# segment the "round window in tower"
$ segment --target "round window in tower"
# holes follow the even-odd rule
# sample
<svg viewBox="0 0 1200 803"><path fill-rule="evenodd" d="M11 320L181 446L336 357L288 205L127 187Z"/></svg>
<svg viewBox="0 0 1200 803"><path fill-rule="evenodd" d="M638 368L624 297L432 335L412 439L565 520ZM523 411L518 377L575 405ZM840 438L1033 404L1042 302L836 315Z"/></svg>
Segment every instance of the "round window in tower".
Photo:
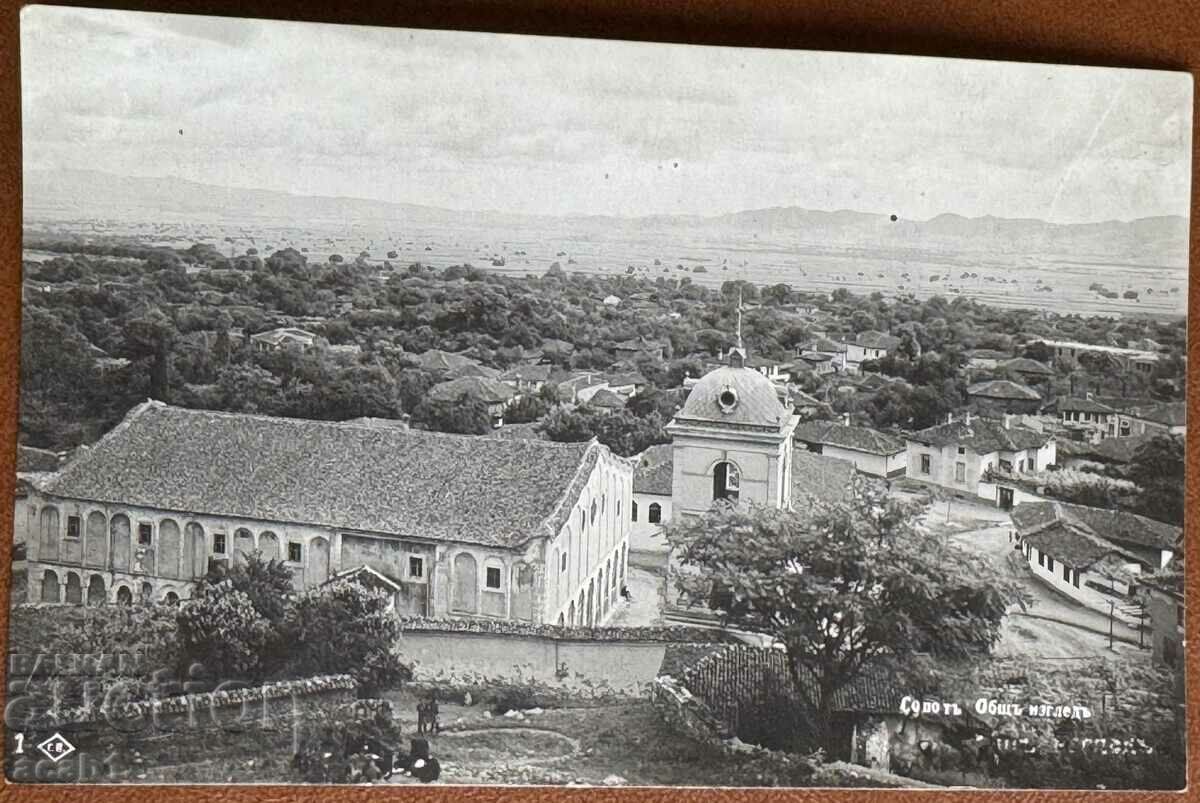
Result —
<svg viewBox="0 0 1200 803"><path fill-rule="evenodd" d="M738 400L736 391L731 386L725 386L720 393L718 397L718 402L723 412L729 413L736 407Z"/></svg>

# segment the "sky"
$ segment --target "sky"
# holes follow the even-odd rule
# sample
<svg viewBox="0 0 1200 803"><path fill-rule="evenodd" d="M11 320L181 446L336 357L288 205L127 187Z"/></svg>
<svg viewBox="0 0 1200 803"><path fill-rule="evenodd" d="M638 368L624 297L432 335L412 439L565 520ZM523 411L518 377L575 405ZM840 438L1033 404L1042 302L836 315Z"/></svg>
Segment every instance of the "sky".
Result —
<svg viewBox="0 0 1200 803"><path fill-rule="evenodd" d="M561 215L716 214L775 206L891 213L919 221L947 212L970 216L1030 217L1065 223L1189 213L1192 80L1181 73L800 51L729 48L350 26L31 6L20 17L25 169L92 169L130 176L177 177L219 185L425 204L438 207Z"/></svg>

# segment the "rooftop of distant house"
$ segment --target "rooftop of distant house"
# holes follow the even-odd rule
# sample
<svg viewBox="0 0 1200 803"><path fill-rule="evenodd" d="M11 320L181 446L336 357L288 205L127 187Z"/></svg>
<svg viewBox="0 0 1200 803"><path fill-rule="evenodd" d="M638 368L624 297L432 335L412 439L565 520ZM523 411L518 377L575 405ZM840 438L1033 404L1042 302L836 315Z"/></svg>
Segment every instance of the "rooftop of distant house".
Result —
<svg viewBox="0 0 1200 803"><path fill-rule="evenodd" d="M886 333L872 330L868 330L858 334L855 339L855 344L861 347L868 348L888 350L896 348L900 343L900 338L894 336Z"/></svg>
<svg viewBox="0 0 1200 803"><path fill-rule="evenodd" d="M1018 357L1005 361L1001 366L1006 370L1013 371L1018 373L1042 375L1047 376L1053 376L1055 373L1054 369L1044 363L1034 359L1025 357Z"/></svg>
<svg viewBox="0 0 1200 803"><path fill-rule="evenodd" d="M534 365L520 364L512 367L503 372L498 378L503 381L543 382L549 379L551 372L551 365Z"/></svg>
<svg viewBox="0 0 1200 803"><path fill-rule="evenodd" d="M1083 351L1090 351L1150 360L1158 360L1158 354L1150 350L1126 348L1110 345L1081 343L1083 342L1041 339L1038 341L1052 348L1062 348Z"/></svg>
<svg viewBox="0 0 1200 803"><path fill-rule="evenodd" d="M290 339L311 342L318 337L316 334L305 330L293 327L282 327L251 335L250 340L266 342L276 345L286 340Z"/></svg>
<svg viewBox="0 0 1200 803"><path fill-rule="evenodd" d="M1014 526L1023 537L1052 529L1057 525L1090 538L1161 550L1174 550L1183 530L1179 528L1130 512L1092 507L1058 501L1022 502L1013 508L1011 515ZM1111 551L1115 545L1103 543L1093 547L1097 557L1101 556L1100 549L1106 546Z"/></svg>
<svg viewBox="0 0 1200 803"><path fill-rule="evenodd" d="M1111 414L1116 412L1113 408L1087 397L1069 397L1059 397L1055 403L1055 408L1060 412L1075 412L1101 414Z"/></svg>
<svg viewBox="0 0 1200 803"><path fill-rule="evenodd" d="M1171 427L1186 426L1187 402L1160 402L1130 408L1125 411L1127 415L1138 419Z"/></svg>
<svg viewBox="0 0 1200 803"><path fill-rule="evenodd" d="M792 508L803 507L816 503L826 503L842 501L848 497L856 472L854 462L815 453L803 449L792 448Z"/></svg>
<svg viewBox="0 0 1200 803"><path fill-rule="evenodd" d="M427 393L427 398L434 401L445 402L455 401L464 396L490 404L496 404L506 402L512 399L516 392L509 386L493 378L477 376L463 376L458 378L437 384L431 387Z"/></svg>
<svg viewBox="0 0 1200 803"><path fill-rule="evenodd" d="M1044 447L1053 436L1015 423L1008 418L1001 420L976 416L968 416L915 432L908 436L910 440L939 447L954 444L969 448L979 455L1000 451L1012 452Z"/></svg>
<svg viewBox="0 0 1200 803"><path fill-rule="evenodd" d="M592 395L586 402L587 406L597 408L615 410L620 409L624 409L626 405L626 399L608 388L601 388Z"/></svg>
<svg viewBox="0 0 1200 803"><path fill-rule="evenodd" d="M794 436L795 440L807 443L816 443L879 455L892 455L905 451L906 445L901 439L868 427L849 424L843 421L808 421L798 424Z"/></svg>
<svg viewBox="0 0 1200 803"><path fill-rule="evenodd" d="M90 449L82 450L44 488L51 495L99 502L273 522L308 524L339 529L401 536L424 542L455 541L514 548L538 535L556 535L604 448L596 442L572 443L452 435L394 427L304 420L179 408L152 401L141 404Z"/></svg>
<svg viewBox="0 0 1200 803"><path fill-rule="evenodd" d="M1040 401L1041 397L1037 392L1026 386L1007 380L1000 379L986 381L974 384L967 388L967 395L995 399L1018 401Z"/></svg>

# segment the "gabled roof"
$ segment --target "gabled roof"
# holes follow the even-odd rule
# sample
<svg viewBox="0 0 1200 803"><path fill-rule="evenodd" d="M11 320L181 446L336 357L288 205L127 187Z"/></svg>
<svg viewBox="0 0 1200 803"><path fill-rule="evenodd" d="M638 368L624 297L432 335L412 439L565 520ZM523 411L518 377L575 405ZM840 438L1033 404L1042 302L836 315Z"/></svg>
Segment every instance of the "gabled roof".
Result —
<svg viewBox="0 0 1200 803"><path fill-rule="evenodd" d="M80 453L45 488L53 496L174 511L275 522L289 522L404 537L424 541L459 542L514 548L533 538L557 534L605 447L596 442L578 443L495 439L339 423L185 409L150 401L135 408L93 447Z"/></svg>
<svg viewBox="0 0 1200 803"><path fill-rule="evenodd" d="M900 343L900 338L881 332L872 330L868 330L858 334L855 340L856 344L861 347L889 350L896 348Z"/></svg>
<svg viewBox="0 0 1200 803"><path fill-rule="evenodd" d="M1009 359L1011 355L1007 352L993 349L973 349L966 352L966 356L970 359L1001 361L1005 361Z"/></svg>
<svg viewBox="0 0 1200 803"><path fill-rule="evenodd" d="M601 388L586 401L587 406L608 409L624 409L626 405L626 399L608 388Z"/></svg>
<svg viewBox="0 0 1200 803"><path fill-rule="evenodd" d="M1088 413L1111 414L1117 412L1112 408L1092 399L1075 397L1061 397L1055 401L1055 408L1060 412L1079 412Z"/></svg>
<svg viewBox="0 0 1200 803"><path fill-rule="evenodd" d="M673 493L673 458L669 444L665 458L649 464L640 464L635 471L632 490L636 493L669 496Z"/></svg>
<svg viewBox="0 0 1200 803"><path fill-rule="evenodd" d="M803 449L792 448L793 479L792 484L792 508L805 507L815 502L824 503L845 500L856 473L855 465L849 461L813 453Z"/></svg>
<svg viewBox="0 0 1200 803"><path fill-rule="evenodd" d="M17 446L16 470L17 474L28 473L55 472L61 466L62 458L58 453L48 450L21 445Z"/></svg>
<svg viewBox="0 0 1200 803"><path fill-rule="evenodd" d="M853 425L847 425L839 421L809 421L798 424L794 436L796 440L808 443L817 443L880 455L892 455L905 451L905 443L900 439L868 427Z"/></svg>
<svg viewBox="0 0 1200 803"><path fill-rule="evenodd" d="M1186 426L1186 402L1166 402L1130 408L1127 412L1128 415L1143 420L1171 427Z"/></svg>
<svg viewBox="0 0 1200 803"><path fill-rule="evenodd" d="M644 385L648 382L640 372L634 371L607 375L607 382L612 387L619 387L629 385Z"/></svg>
<svg viewBox="0 0 1200 803"><path fill-rule="evenodd" d="M432 386L426 395L430 400L443 402L456 401L464 395L488 404L494 404L506 402L513 398L515 391L509 386L498 380L479 376L465 376Z"/></svg>
<svg viewBox="0 0 1200 803"><path fill-rule="evenodd" d="M252 335L251 340L268 342L277 345L287 339L294 339L308 341L310 342L316 339L317 335L311 332L297 328L291 327L284 327Z"/></svg>
<svg viewBox="0 0 1200 803"><path fill-rule="evenodd" d="M1008 380L992 380L973 384L966 389L969 396L978 396L997 399L1014 400L1040 401L1040 395L1032 389Z"/></svg>
<svg viewBox="0 0 1200 803"><path fill-rule="evenodd" d="M1055 523L1033 534L1024 536L1022 540L1050 557L1078 570L1085 570L1102 561L1106 556L1122 554L1115 546L1078 528L1060 523Z"/></svg>
<svg viewBox="0 0 1200 803"><path fill-rule="evenodd" d="M1004 369L1020 373L1045 375L1046 376L1052 376L1056 373L1053 368L1039 361L1029 358L1023 357L1019 357L1007 361L1001 364Z"/></svg>
<svg viewBox="0 0 1200 803"><path fill-rule="evenodd" d="M802 345L802 351L812 351L837 354L847 352L847 344L839 342L826 337L818 337Z"/></svg>
<svg viewBox="0 0 1200 803"><path fill-rule="evenodd" d="M381 587L395 593L403 590L400 581L385 574L365 564L335 573L321 585L326 585L341 580L355 580L368 586Z"/></svg>
<svg viewBox="0 0 1200 803"><path fill-rule="evenodd" d="M1064 522L1104 539L1156 549L1173 549L1182 532L1180 528L1124 511L1110 510L1056 501L1022 502L1012 509L1011 518L1016 529L1023 534L1036 532L1055 522Z"/></svg>
<svg viewBox="0 0 1200 803"><path fill-rule="evenodd" d="M548 380L551 372L551 365L516 365L503 372L498 378L502 381L512 381L543 382Z"/></svg>
<svg viewBox="0 0 1200 803"><path fill-rule="evenodd" d="M468 375L494 377L499 375L499 371L482 365L479 361L462 355L437 349L430 349L416 356L416 361L421 368L435 374L453 374L457 376L464 376Z"/></svg>
<svg viewBox="0 0 1200 803"><path fill-rule="evenodd" d="M978 454L986 454L998 451L1014 452L1034 448L1040 448L1052 439L1051 435L1017 425L1010 425L1007 429L1001 421L979 417L972 417L969 423L961 419L938 425L913 433L909 439L922 443L937 446L956 444L970 448Z"/></svg>

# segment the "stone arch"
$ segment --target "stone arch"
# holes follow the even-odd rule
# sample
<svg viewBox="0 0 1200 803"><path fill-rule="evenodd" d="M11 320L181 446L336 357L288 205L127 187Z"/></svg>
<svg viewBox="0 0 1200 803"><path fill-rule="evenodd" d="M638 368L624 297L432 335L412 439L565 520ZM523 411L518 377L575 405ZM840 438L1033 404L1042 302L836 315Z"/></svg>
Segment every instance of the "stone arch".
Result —
<svg viewBox="0 0 1200 803"><path fill-rule="evenodd" d="M511 572L511 582L510 603L511 619L533 622L533 603L534 567L527 563L519 562L513 565Z"/></svg>
<svg viewBox="0 0 1200 803"><path fill-rule="evenodd" d="M44 603L58 603L62 601L60 595L61 591L58 575L53 569L46 569L43 573L41 584L40 597L40 601Z"/></svg>
<svg viewBox="0 0 1200 803"><path fill-rule="evenodd" d="M255 549L255 543L253 533L245 527L239 527L234 531L233 538L233 557L239 559L244 559L252 553Z"/></svg>
<svg viewBox="0 0 1200 803"><path fill-rule="evenodd" d="M189 579L202 577L207 571L208 545L204 528L198 523L193 521L186 524L184 531L183 568L183 577Z"/></svg>
<svg viewBox="0 0 1200 803"><path fill-rule="evenodd" d="M273 531L263 531L259 536L258 546L263 560L269 561L273 559L281 559L279 539Z"/></svg>
<svg viewBox="0 0 1200 803"><path fill-rule="evenodd" d="M175 520L168 518L163 520L159 523L158 562L158 573L163 576L175 579L181 578L180 564L181 560L181 536L179 526Z"/></svg>
<svg viewBox="0 0 1200 803"><path fill-rule="evenodd" d="M620 569L620 577L623 582L626 576L627 560L627 544L622 544L620 562L619 561Z"/></svg>
<svg viewBox="0 0 1200 803"><path fill-rule="evenodd" d="M557 624L560 628L564 626L564 615L560 612L557 619Z"/></svg>
<svg viewBox="0 0 1200 803"><path fill-rule="evenodd" d="M80 576L75 572L67 572L66 578L65 597L64 601L69 604L80 605L83 603L83 589Z"/></svg>
<svg viewBox="0 0 1200 803"><path fill-rule="evenodd" d="M39 549L38 556L40 560L49 561L58 561L60 554L60 514L57 508L51 504L42 508L39 517Z"/></svg>
<svg viewBox="0 0 1200 803"><path fill-rule="evenodd" d="M179 595L173 590L167 590L163 597L162 601L169 605L175 605L179 603L180 599Z"/></svg>
<svg viewBox="0 0 1200 803"><path fill-rule="evenodd" d="M111 518L109 527L111 539L111 546L110 550L112 569L120 571L128 571L130 566L131 546L130 519L125 514L117 514Z"/></svg>
<svg viewBox="0 0 1200 803"><path fill-rule="evenodd" d="M595 601L595 578L589 580L586 598L586 624L590 627L594 625L596 620Z"/></svg>
<svg viewBox="0 0 1200 803"><path fill-rule="evenodd" d="M108 523L106 516L101 511L93 511L87 517L84 536L83 563L87 566L101 568L107 566L107 557Z"/></svg>
<svg viewBox="0 0 1200 803"><path fill-rule="evenodd" d="M329 541L325 537L318 536L311 539L308 545L308 556L301 556L305 558L304 567L305 580L307 587L315 587L329 579L330 549Z"/></svg>
<svg viewBox="0 0 1200 803"><path fill-rule="evenodd" d="M567 620L570 626L574 626L576 623L576 608L575 601L573 600L569 603Z"/></svg>
<svg viewBox="0 0 1200 803"><path fill-rule="evenodd" d="M654 502L649 505L647 513L647 521L650 523L661 523L662 508L660 503Z"/></svg>
<svg viewBox="0 0 1200 803"><path fill-rule="evenodd" d="M597 595L595 603L596 605L596 619L599 620L601 616L607 609L607 599L605 577L605 569L601 566L596 581Z"/></svg>
<svg viewBox="0 0 1200 803"><path fill-rule="evenodd" d="M478 610L479 581L477 564L474 556L467 552L460 552L455 557L453 563L453 574L452 609L459 612L474 613Z"/></svg>
<svg viewBox="0 0 1200 803"><path fill-rule="evenodd" d="M107 601L107 591L104 579L100 574L92 574L89 578L86 594L85 605L92 607L104 605Z"/></svg>
<svg viewBox="0 0 1200 803"><path fill-rule="evenodd" d="M121 605L130 606L133 604L133 595L130 589L127 585L121 584L116 591L116 602Z"/></svg>
<svg viewBox="0 0 1200 803"><path fill-rule="evenodd" d="M728 460L722 460L715 463L712 468L712 477L713 501L724 499L735 502L739 499L742 473L740 468L735 462Z"/></svg>

